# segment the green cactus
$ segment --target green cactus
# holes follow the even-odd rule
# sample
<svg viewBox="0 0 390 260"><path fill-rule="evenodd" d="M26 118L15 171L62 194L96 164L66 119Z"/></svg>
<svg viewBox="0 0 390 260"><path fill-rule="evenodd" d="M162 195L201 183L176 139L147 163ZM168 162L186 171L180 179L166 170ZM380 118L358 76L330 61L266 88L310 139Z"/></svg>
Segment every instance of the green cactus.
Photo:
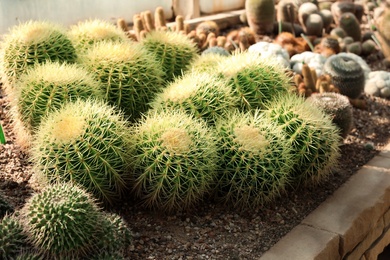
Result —
<svg viewBox="0 0 390 260"><path fill-rule="evenodd" d="M216 72L227 78L229 83L232 87L234 92L239 96L241 100L239 106L242 111L248 111L257 108L262 109L277 93L287 93L290 88L290 79L285 72L285 71L279 64L272 60L267 58L261 58L261 54L245 52L243 53L237 53L225 59L219 63Z"/></svg>
<svg viewBox="0 0 390 260"><path fill-rule="evenodd" d="M94 251L93 239L95 235L101 227L102 215L94 199L85 191L77 186L63 183L60 183L47 186L39 193L35 194L28 200L21 210L21 217L29 239L36 248L50 259L57 258L64 259L72 257L83 257Z"/></svg>
<svg viewBox="0 0 390 260"><path fill-rule="evenodd" d="M75 25L71 26L68 32L69 37L75 47L77 52L81 54L85 53L88 49L92 47L95 43L103 41L122 42L130 41L129 40L124 31L119 28L113 24L107 21L98 19L88 19L90 20L81 21Z"/></svg>
<svg viewBox="0 0 390 260"><path fill-rule="evenodd" d="M0 192L0 219L1 219L8 213L12 213L14 210L10 203L6 200L2 194Z"/></svg>
<svg viewBox="0 0 390 260"><path fill-rule="evenodd" d="M77 100L67 103L59 110L51 113L41 123L31 147L32 159L36 172L49 182L60 180L77 183L100 199L110 204L120 197L123 190L127 187L128 171L129 141L130 135L127 120L114 108L101 101L89 100Z"/></svg>
<svg viewBox="0 0 390 260"><path fill-rule="evenodd" d="M204 119L208 124L213 125L218 116L220 116L226 111L238 106L240 100L238 96L234 94L232 89L225 80L216 76L215 74L201 73L194 71L185 74L171 83L164 89L162 93L158 94L155 100L151 104L152 108L162 110L179 109L195 116L195 117Z"/></svg>
<svg viewBox="0 0 390 260"><path fill-rule="evenodd" d="M313 93L307 100L307 102L311 102L320 108L327 114L331 117L332 121L340 130L340 134L343 139L347 137L352 128L353 124L353 115L352 106L349 101L347 97L338 93L325 92L323 93Z"/></svg>
<svg viewBox="0 0 390 260"><path fill-rule="evenodd" d="M171 82L177 77L182 75L187 70L190 63L198 56L195 44L185 35L171 31L159 31L155 30L147 34L145 38L141 41L141 45L145 47L149 52L155 55L155 58L162 67L165 74L164 79L167 82Z"/></svg>
<svg viewBox="0 0 390 260"><path fill-rule="evenodd" d="M38 21L29 21L13 27L5 37L2 43L2 76L3 82L6 86L7 91L11 92L14 87L13 85L20 76L25 72L27 68L37 63L43 63L49 60L51 61L66 62L71 63L75 62L77 57L75 48L66 34L66 30L62 26L48 22Z"/></svg>
<svg viewBox="0 0 390 260"><path fill-rule="evenodd" d="M265 116L279 125L280 130L284 132L287 137L287 144L291 145L297 162L294 166L291 176L294 180L295 185L307 184L319 182L329 175L336 164L340 154L339 145L341 139L337 127L332 123L331 118L327 115L319 108L312 103L304 101L305 99L294 94L290 94L276 97L268 106L264 112Z"/></svg>
<svg viewBox="0 0 390 260"><path fill-rule="evenodd" d="M50 112L60 108L65 103L78 98L85 99L92 97L103 99L104 95L103 91L99 82L93 78L93 75L79 65L73 64L63 64L56 62L49 62L37 65L28 70L26 74L22 75L16 85L17 87L14 112L17 113L13 116L22 122L29 135L33 135L40 123L42 118Z"/></svg>
<svg viewBox="0 0 390 260"><path fill-rule="evenodd" d="M341 15L339 22L340 23L339 26L341 28L345 31L347 35L352 37L354 40L355 41L361 41L361 31L360 24L356 17L353 13L349 12L346 12Z"/></svg>
<svg viewBox="0 0 390 260"><path fill-rule="evenodd" d="M132 178L133 190L146 207L160 209L168 212L173 210L188 209L201 200L210 190L215 179L215 175L217 156L214 133L203 121L197 120L181 111L172 109L173 110L160 112L150 111L134 128L132 142Z"/></svg>
<svg viewBox="0 0 390 260"><path fill-rule="evenodd" d="M15 215L10 215L6 214L3 218L0 223L0 258L5 260L10 259L14 259L15 256L28 245L27 237L19 220Z"/></svg>
<svg viewBox="0 0 390 260"><path fill-rule="evenodd" d="M364 90L365 80L365 76L364 71L360 64L352 58L344 55L337 54L329 57L326 61L323 68L323 74L330 75L332 84L339 89L341 94L353 99L358 98Z"/></svg>
<svg viewBox="0 0 390 260"><path fill-rule="evenodd" d="M324 27L324 23L322 18L320 14L316 13L313 13L308 16L305 22L305 31L307 35L312 35L320 37L322 36Z"/></svg>
<svg viewBox="0 0 390 260"><path fill-rule="evenodd" d="M248 24L255 34L259 35L272 34L275 20L276 13L275 8L275 0L245 0L245 11L247 19Z"/></svg>
<svg viewBox="0 0 390 260"><path fill-rule="evenodd" d="M218 189L219 195L225 202L233 204L233 206L241 208L255 208L273 200L281 194L289 180L289 175L295 162L290 146L286 144L286 138L273 122L263 116L259 110L255 110L247 113L237 112L238 111L228 113L216 123L216 128L218 139L217 144L219 157L221 162L221 169L218 175Z"/></svg>
<svg viewBox="0 0 390 260"><path fill-rule="evenodd" d="M105 97L111 105L119 107L133 122L143 113L149 109L149 103L156 93L159 92L163 85L163 72L159 64L152 55L145 50L140 43L132 42L128 42L124 43L116 42L99 42L87 51L81 58L81 63L91 72L93 72L96 77L101 83L105 93Z"/></svg>
<svg viewBox="0 0 390 260"><path fill-rule="evenodd" d="M218 63L225 59L226 57L219 54L211 53L206 54L208 55L201 55L196 58L190 63L188 71L207 72L205 73L209 72L213 73L216 69L218 67Z"/></svg>
<svg viewBox="0 0 390 260"><path fill-rule="evenodd" d="M44 260L45 258L38 252L32 251L26 250L28 251L24 251L16 256L15 260Z"/></svg>

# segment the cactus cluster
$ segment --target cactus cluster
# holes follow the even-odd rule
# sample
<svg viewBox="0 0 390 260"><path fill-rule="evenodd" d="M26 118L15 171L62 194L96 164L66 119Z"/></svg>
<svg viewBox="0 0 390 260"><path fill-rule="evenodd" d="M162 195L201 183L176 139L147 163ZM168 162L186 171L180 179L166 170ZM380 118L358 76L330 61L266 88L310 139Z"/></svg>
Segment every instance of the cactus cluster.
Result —
<svg viewBox="0 0 390 260"><path fill-rule="evenodd" d="M10 215L6 214L0 222L0 258L5 260L9 259L13 259L18 253L26 247L28 243L27 237L23 229L23 226L15 215Z"/></svg>
<svg viewBox="0 0 390 260"><path fill-rule="evenodd" d="M36 172L50 183L60 180L77 183L103 201L110 203L118 199L121 193L127 187L128 171L129 141L130 135L127 122L117 110L102 101L80 99L73 102L66 103L62 108L49 114L41 123L31 148L32 152L32 159Z"/></svg>

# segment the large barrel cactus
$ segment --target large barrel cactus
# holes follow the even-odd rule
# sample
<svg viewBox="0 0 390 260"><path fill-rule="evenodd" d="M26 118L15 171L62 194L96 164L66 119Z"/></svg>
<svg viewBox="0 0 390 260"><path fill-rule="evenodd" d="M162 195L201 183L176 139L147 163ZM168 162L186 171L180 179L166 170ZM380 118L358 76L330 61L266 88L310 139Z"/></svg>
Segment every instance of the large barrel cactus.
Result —
<svg viewBox="0 0 390 260"><path fill-rule="evenodd" d="M218 193L224 201L240 208L248 207L253 208L261 206L266 203L271 201L280 195L289 181L289 175L295 163L291 148L284 135L277 127L275 123L264 117L258 109L254 111L245 113L239 112L229 112L217 122L216 127L218 139L217 144L220 161L220 170L218 176Z"/></svg>
<svg viewBox="0 0 390 260"><path fill-rule="evenodd" d="M130 135L127 121L123 117L117 110L102 101L86 100L79 100L67 103L57 111L50 113L48 117L43 120L38 130L31 148L34 167L37 173L49 182L62 181L77 183L103 201L111 203L120 197L121 192L127 187L128 173L129 141Z"/></svg>
<svg viewBox="0 0 390 260"><path fill-rule="evenodd" d="M210 190L215 179L217 156L214 132L202 121L196 119L179 110L171 110L162 112L150 111L134 128L132 142L132 183L134 192L142 201L145 206L168 211L188 209L201 200Z"/></svg>

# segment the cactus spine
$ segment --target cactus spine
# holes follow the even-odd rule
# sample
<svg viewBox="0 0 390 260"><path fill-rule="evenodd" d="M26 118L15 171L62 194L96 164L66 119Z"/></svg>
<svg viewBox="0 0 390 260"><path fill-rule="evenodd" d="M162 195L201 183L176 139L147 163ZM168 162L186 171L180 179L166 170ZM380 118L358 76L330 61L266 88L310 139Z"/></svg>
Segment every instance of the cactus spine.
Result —
<svg viewBox="0 0 390 260"><path fill-rule="evenodd" d="M15 215L7 215L7 213L0 222L0 258L5 260L10 259L14 259L15 256L28 245L27 237L19 220Z"/></svg>

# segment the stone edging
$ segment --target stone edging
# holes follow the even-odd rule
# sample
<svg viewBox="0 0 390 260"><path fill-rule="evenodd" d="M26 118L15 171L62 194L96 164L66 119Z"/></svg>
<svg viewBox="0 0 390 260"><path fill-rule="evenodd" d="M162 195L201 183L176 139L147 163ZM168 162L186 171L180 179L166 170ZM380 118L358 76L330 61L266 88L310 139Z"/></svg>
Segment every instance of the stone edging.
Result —
<svg viewBox="0 0 390 260"><path fill-rule="evenodd" d="M376 260L378 256L390 242L390 144L388 144L380 154L376 156L364 166L345 183L331 196L316 209L312 212L297 226L285 236L260 258L260 260L333 260L341 259L352 260Z"/></svg>

